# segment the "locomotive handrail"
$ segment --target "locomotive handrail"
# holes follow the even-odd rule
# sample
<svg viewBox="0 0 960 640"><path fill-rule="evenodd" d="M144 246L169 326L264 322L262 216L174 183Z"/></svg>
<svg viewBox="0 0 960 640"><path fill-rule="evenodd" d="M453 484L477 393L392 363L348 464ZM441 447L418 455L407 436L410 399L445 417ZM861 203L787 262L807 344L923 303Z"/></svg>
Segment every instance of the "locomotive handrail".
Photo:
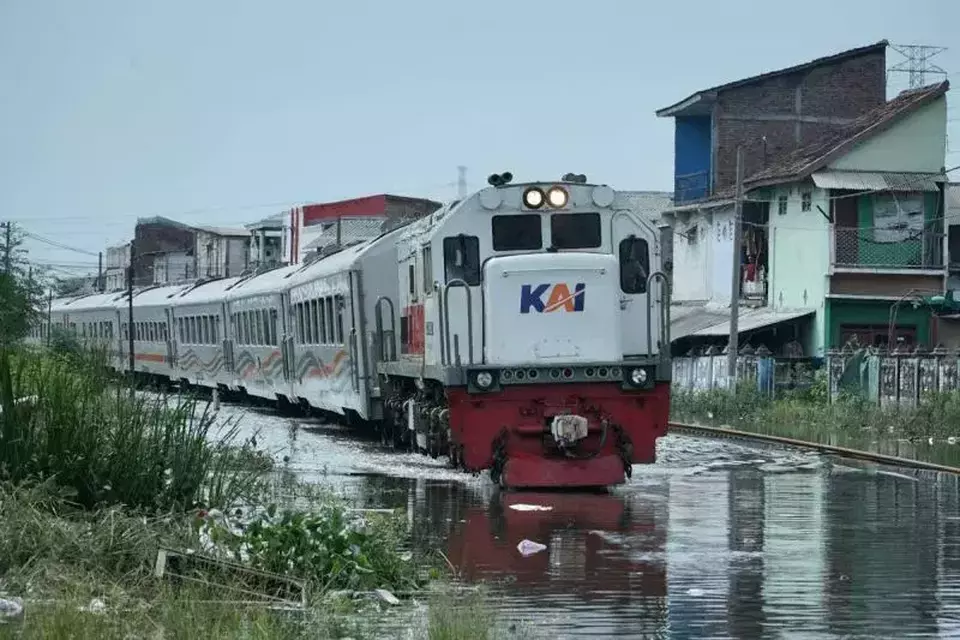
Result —
<svg viewBox="0 0 960 640"><path fill-rule="evenodd" d="M396 359L396 351L394 327L396 326L395 308L391 299L387 296L380 296L375 303L375 324L378 336L380 356L380 361L391 361ZM381 302L385 302L388 304L390 313L390 331L389 329L391 347L389 358L385 354L385 347L383 322Z"/></svg>
<svg viewBox="0 0 960 640"><path fill-rule="evenodd" d="M443 311L442 323L444 330L444 337L447 359L450 355L449 302L448 301L449 291L452 286L462 287L466 290L467 298L467 320L468 342L468 364L474 364L473 331L472 306L472 293L468 284L463 279L452 279L445 284L443 291ZM459 349L459 343L458 339L455 343L456 350L454 354L456 364L460 366Z"/></svg>
<svg viewBox="0 0 960 640"><path fill-rule="evenodd" d="M438 292L437 299L438 316L440 320L438 323L440 358L441 365L445 365L447 360L445 345L445 334L443 325L444 311L445 307L443 303L443 296L440 292L440 286L438 281L434 281L433 286L434 291Z"/></svg>
<svg viewBox="0 0 960 640"><path fill-rule="evenodd" d="M661 322L659 338L661 342L659 353L661 360L665 360L664 349L669 351L670 347L669 309L670 299L670 285L666 275L659 270L650 274L647 281L646 318L647 344L647 353L652 355L651 301L653 296L652 285L653 281L657 279L662 280L663 286L663 292L661 298L660 318Z"/></svg>

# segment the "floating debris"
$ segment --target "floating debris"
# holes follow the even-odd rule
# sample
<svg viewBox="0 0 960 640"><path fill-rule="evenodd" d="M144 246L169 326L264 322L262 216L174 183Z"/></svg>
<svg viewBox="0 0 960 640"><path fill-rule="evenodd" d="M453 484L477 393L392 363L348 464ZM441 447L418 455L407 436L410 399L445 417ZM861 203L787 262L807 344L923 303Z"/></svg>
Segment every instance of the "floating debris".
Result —
<svg viewBox="0 0 960 640"><path fill-rule="evenodd" d="M525 512L536 511L552 511L554 507L550 506L528 504L521 503L519 504L515 504L509 505L509 508L513 509L517 511Z"/></svg>
<svg viewBox="0 0 960 640"><path fill-rule="evenodd" d="M547 549L546 545L545 545L526 539L519 542L517 547L522 556L526 557Z"/></svg>

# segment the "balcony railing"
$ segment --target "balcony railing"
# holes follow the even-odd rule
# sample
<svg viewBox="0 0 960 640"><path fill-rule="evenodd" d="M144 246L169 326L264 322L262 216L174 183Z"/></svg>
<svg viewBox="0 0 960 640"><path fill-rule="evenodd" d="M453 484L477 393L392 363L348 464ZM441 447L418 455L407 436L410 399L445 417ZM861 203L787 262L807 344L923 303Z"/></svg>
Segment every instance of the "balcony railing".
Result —
<svg viewBox="0 0 960 640"><path fill-rule="evenodd" d="M944 268L944 233L923 229L894 229L835 227L831 236L832 243L831 254L833 266L841 268L937 270Z"/></svg>
<svg viewBox="0 0 960 640"><path fill-rule="evenodd" d="M676 204L703 199L709 195L710 178L708 170L696 173L681 175L675 177L675 189L674 200Z"/></svg>

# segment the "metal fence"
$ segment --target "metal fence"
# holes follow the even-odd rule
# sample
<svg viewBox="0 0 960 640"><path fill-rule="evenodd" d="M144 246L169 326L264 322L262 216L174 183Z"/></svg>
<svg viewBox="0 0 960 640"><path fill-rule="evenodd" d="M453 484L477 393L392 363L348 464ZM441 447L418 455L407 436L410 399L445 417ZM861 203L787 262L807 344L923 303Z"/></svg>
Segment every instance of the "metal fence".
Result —
<svg viewBox="0 0 960 640"><path fill-rule="evenodd" d="M943 244L944 234L926 229L910 229L852 228L834 227L834 266L847 267L938 269L944 267Z"/></svg>
<svg viewBox="0 0 960 640"><path fill-rule="evenodd" d="M754 388L761 392L775 396L789 390L809 388L814 383L815 373L822 363L813 358L775 356L766 348L761 346L755 350L748 345L738 352L736 370L737 387ZM699 392L729 388L727 350L710 347L701 354L672 358L672 388L676 390Z"/></svg>
<svg viewBox="0 0 960 640"><path fill-rule="evenodd" d="M960 390L960 351L950 352L940 346L929 352L920 347L910 350L894 350L889 353L883 350L849 348L828 353L828 379L831 400L843 392L857 394L883 407L905 406L914 407L932 393Z"/></svg>

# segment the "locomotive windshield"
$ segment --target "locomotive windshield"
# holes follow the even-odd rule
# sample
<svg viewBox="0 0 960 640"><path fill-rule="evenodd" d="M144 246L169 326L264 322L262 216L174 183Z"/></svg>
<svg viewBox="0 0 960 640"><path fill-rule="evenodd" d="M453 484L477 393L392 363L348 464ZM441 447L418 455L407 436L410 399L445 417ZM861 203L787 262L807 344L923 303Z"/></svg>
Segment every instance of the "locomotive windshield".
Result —
<svg viewBox="0 0 960 640"><path fill-rule="evenodd" d="M600 215L596 213L563 213L551 215L551 244L554 249L586 249L599 248L601 244L601 228Z"/></svg>
<svg viewBox="0 0 960 640"><path fill-rule="evenodd" d="M542 249L542 239L541 216L537 214L522 214L520 215L497 215L492 217L492 238L493 250L498 251L537 250Z"/></svg>

